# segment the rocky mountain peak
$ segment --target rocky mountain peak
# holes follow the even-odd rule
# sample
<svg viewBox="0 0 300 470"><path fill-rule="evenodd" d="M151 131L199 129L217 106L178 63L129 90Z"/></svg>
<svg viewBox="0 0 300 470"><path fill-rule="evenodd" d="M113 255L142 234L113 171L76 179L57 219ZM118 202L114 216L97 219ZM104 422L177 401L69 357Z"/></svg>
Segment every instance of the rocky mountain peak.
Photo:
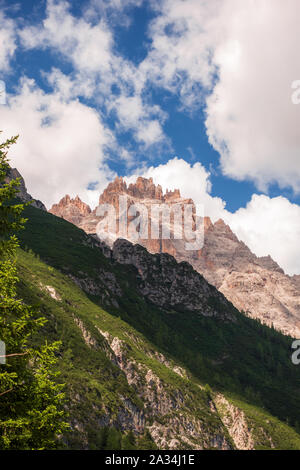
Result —
<svg viewBox="0 0 300 470"><path fill-rule="evenodd" d="M66 194L68 195L66 195L62 198L58 204L58 205L62 207L63 206L67 206L70 202L71 200L70 195ZM51 212L51 209L50 210Z"/></svg>
<svg viewBox="0 0 300 470"><path fill-rule="evenodd" d="M54 204L49 211L52 214L65 219L74 224L77 225L86 217L91 213L91 208L80 199L78 195L73 199L67 194L62 198L58 204Z"/></svg>
<svg viewBox="0 0 300 470"><path fill-rule="evenodd" d="M167 189L164 195L161 185L157 185L153 182L153 178L146 178L139 176L134 183L127 184L122 177L116 177L114 181L110 183L106 189L104 190L99 199L99 204L108 203L113 203L118 195L128 195L129 197L141 200L148 199L167 203L182 198L179 189L171 190Z"/></svg>
<svg viewBox="0 0 300 470"><path fill-rule="evenodd" d="M226 225L223 219L222 220L221 218L217 220L214 225L217 227L225 227Z"/></svg>
<svg viewBox="0 0 300 470"><path fill-rule="evenodd" d="M204 230L206 231L214 226L213 225L213 224L210 218L210 217L205 216L204 219Z"/></svg>
<svg viewBox="0 0 300 470"><path fill-rule="evenodd" d="M220 232L225 232L223 233L229 232L233 233L229 225L225 223L223 219L219 219L212 225L214 225L214 229L218 230Z"/></svg>
<svg viewBox="0 0 300 470"><path fill-rule="evenodd" d="M188 251L185 247L185 239L178 239L173 235L180 232L180 227L173 227L170 222L170 238L163 238L160 233L159 238L151 238L151 231L148 238L138 240L139 244L146 248L152 254L163 253L174 256L178 262L187 262L211 284L221 292L239 309L269 325L295 337L300 336L300 280L296 277L290 279L270 256L258 257L235 235L229 226L221 219L213 223L209 217L204 217L204 244L200 249ZM182 199L178 189L163 191L161 185L155 185L152 178L138 177L135 183L127 184L123 177L118 177L109 184L100 197L99 202L113 204L118 215L119 201L119 195L128 195L128 207L132 204L138 202L144 204L149 214L149 226L151 221L158 222L152 213L152 204L166 203L170 206L180 204L193 204L192 199ZM57 206L52 207L51 212L77 225L88 233L95 235L99 217L78 199L72 200L67 196ZM109 237L110 246L118 237L125 235L118 232ZM123 240L122 251L126 248ZM114 249L117 254L118 243ZM133 241L130 237L128 231L128 240ZM128 216L128 223L132 220Z"/></svg>
<svg viewBox="0 0 300 470"><path fill-rule="evenodd" d="M148 178L138 177L135 183L131 183L128 188L128 194L136 198L143 199L156 199L162 201L163 199L163 193L162 189L160 185L155 185L152 178L146 179Z"/></svg>
<svg viewBox="0 0 300 470"><path fill-rule="evenodd" d="M127 193L127 185L123 178L117 176L113 182L109 183L107 187L100 196L99 200L99 204L111 203L120 195Z"/></svg>
<svg viewBox="0 0 300 470"><path fill-rule="evenodd" d="M213 224L212 225L212 230L216 236L229 238L230 239L239 243L238 239L231 229L230 226L225 223L223 219L220 219Z"/></svg>
<svg viewBox="0 0 300 470"><path fill-rule="evenodd" d="M47 209L43 203L39 200L37 200L33 199L31 195L27 192L27 190L24 179L17 169L15 168L10 168L10 169L5 181L7 183L12 180L19 178L20 182L20 185L18 189L18 194L17 194L20 199L25 202L29 202L31 201L32 206L42 210L47 211Z"/></svg>

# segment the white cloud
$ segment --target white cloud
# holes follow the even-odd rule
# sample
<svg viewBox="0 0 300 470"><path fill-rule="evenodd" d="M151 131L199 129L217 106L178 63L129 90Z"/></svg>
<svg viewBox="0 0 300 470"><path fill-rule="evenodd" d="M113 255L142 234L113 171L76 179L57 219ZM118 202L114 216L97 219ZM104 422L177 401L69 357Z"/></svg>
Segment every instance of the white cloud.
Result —
<svg viewBox="0 0 300 470"><path fill-rule="evenodd" d="M219 79L212 96L208 99L207 114L207 130L210 141L220 153L223 173L239 180L252 179L260 189L265 190L268 184L275 182L282 186L291 186L295 191L300 192L300 108L292 104L291 98L292 92L291 85L294 80L300 77L300 61L298 52L300 3L296 0L290 0L286 2L262 0L255 2L247 1L240 2L228 2L221 20L226 22L226 39L216 47L214 59L219 69Z"/></svg>
<svg viewBox="0 0 300 470"><path fill-rule="evenodd" d="M300 106L291 105L292 82L300 77L300 60L298 50L300 4L298 0L242 0L166 0L156 2L158 17L153 21L150 33L153 43L152 49L140 67L151 80L179 95L185 108L193 111L207 99L207 132L211 143L220 154L222 169L225 175L241 180L252 179L264 191L270 183L275 182L282 186L291 186L296 191L300 191L300 135L299 130Z"/></svg>
<svg viewBox="0 0 300 470"><path fill-rule="evenodd" d="M23 46L27 48L42 48L51 47L56 49L64 56L71 60L76 68L88 72L101 71L102 73L110 71L112 39L112 35L105 23L101 21L95 25L90 24L81 18L76 18L69 13L69 3L64 1L47 0L47 15L42 25L36 26L31 26L24 29L20 34Z"/></svg>
<svg viewBox="0 0 300 470"><path fill-rule="evenodd" d="M105 146L110 144L111 137L100 120L95 110L82 104L78 100L66 101L58 94L46 94L34 85L33 80L25 79L19 94L9 98L8 106L0 106L0 121L5 124L4 137L20 134L19 142L11 149L10 156L12 165L18 168L25 179L28 189L32 196L42 200L48 207L58 200L67 193L71 195L77 194L86 201L95 204L100 190L106 186L108 179L112 178L113 174L104 163L105 156L104 152ZM86 190L90 182L96 182L95 191Z"/></svg>
<svg viewBox="0 0 300 470"><path fill-rule="evenodd" d="M0 72L7 72L10 67L10 61L12 57L13 57L17 47L16 42L16 28L13 20L8 18L0 11Z"/></svg>
<svg viewBox="0 0 300 470"><path fill-rule="evenodd" d="M292 186L296 191L300 191L300 135L298 131L300 108L291 104L291 83L300 77L300 62L297 48L298 42L298 17L300 13L299 0L259 0L171 0L151 1L158 13L151 25L149 33L152 40L152 46L145 60L137 66L119 56L114 49L114 38L106 16L99 16L90 21L88 15L78 19L69 12L69 2L48 0L46 18L41 26L27 27L20 35L24 46L28 48L39 47L50 47L60 52L66 59L70 60L80 75L80 84L85 83L85 93L92 94L111 109L117 109L121 130L131 130L135 138L147 147L165 139L162 128L163 120L162 115L157 106L157 114L153 113L149 100L143 99L149 80L179 95L186 109L195 110L207 100L207 132L211 143L220 154L223 173L239 180L251 179L262 189L266 190L269 183L276 182L283 186ZM102 1L91 2L89 11L98 10L102 13L108 9L123 15L127 7L140 5L140 0L114 1L110 2ZM138 115L129 116L130 100L140 100L141 104ZM111 84L119 86L120 96L111 94ZM94 75L98 76L99 80L94 81Z"/></svg>
<svg viewBox="0 0 300 470"><path fill-rule="evenodd" d="M159 142L164 140L164 136L163 131L161 125L158 120L154 120L150 121L147 121L143 122L141 127L137 129L136 136L137 136L137 140L141 141L144 143L146 148L147 148L154 143L156 144Z"/></svg>
<svg viewBox="0 0 300 470"><path fill-rule="evenodd" d="M289 274L300 274L300 251L299 247L300 233L300 208L298 204L293 204L284 197L269 198L269 196L253 194L251 201L247 204L246 208L242 208L233 214L224 214L224 218L230 225L232 229L240 239L244 241L257 256L264 256L269 255Z"/></svg>
<svg viewBox="0 0 300 470"><path fill-rule="evenodd" d="M86 8L85 15L88 18L94 17L99 13L102 15L106 14L115 17L116 15L118 21L127 24L130 22L130 18L124 14L124 9L125 11L133 7L140 7L144 0L90 0L88 7Z"/></svg>
<svg viewBox="0 0 300 470"><path fill-rule="evenodd" d="M215 16L221 4L219 0L210 1L202 0L166 0L161 2L155 2L159 14L151 24L149 34L152 40L151 50L140 67L149 79L169 90L180 95L183 103L189 108L193 108L203 102L203 89L211 89L216 67L212 60L212 49L215 31L214 26Z"/></svg>
<svg viewBox="0 0 300 470"><path fill-rule="evenodd" d="M162 121L165 117L163 114L157 107L149 105L143 103L141 96L137 95L131 96L122 95L110 104L110 108L115 109L121 127L126 130L130 129L133 131L136 141L144 143L145 149L154 144L157 144L165 140L165 138L161 124L158 119L151 119L156 115L160 115Z"/></svg>
<svg viewBox="0 0 300 470"><path fill-rule="evenodd" d="M133 5L137 6L142 2L130 0L121 3L117 0L113 2L92 2L85 15L78 19L70 13L70 3L63 1L48 0L45 19L41 25L27 27L20 32L20 36L23 47L30 49L38 48L43 49L49 48L58 52L74 66L74 72L66 77L59 69L54 69L47 77L50 84L67 98L81 96L95 99L95 105L105 106L107 112L115 111L119 122L118 131L131 131L136 141L146 148L152 145L169 144L161 127L167 114L162 112L159 106L154 106L143 94L146 75L129 61L124 59L115 51L113 35L105 16L91 20L91 16L96 7L102 12L108 8L119 12ZM111 91L114 84L118 89L118 94Z"/></svg>
<svg viewBox="0 0 300 470"><path fill-rule="evenodd" d="M138 121L142 119L143 115L143 110L142 101L140 96L133 96L129 97L124 96L120 96L120 97L116 99L114 104L120 123L127 129L135 126Z"/></svg>
<svg viewBox="0 0 300 470"><path fill-rule="evenodd" d="M79 73L66 75L60 69L56 68L52 68L50 72L46 73L42 72L42 76L46 79L55 92L60 94L65 100L74 99L81 97L88 98L88 99L92 98L95 88L95 82L93 78L87 76L83 76Z"/></svg>

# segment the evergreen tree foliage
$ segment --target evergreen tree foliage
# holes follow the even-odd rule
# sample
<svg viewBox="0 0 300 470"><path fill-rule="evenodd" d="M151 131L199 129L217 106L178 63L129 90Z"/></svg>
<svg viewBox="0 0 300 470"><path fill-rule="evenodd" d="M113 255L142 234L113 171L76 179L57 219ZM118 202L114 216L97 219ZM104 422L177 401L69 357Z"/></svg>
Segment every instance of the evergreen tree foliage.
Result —
<svg viewBox="0 0 300 470"><path fill-rule="evenodd" d="M133 432L130 430L122 439L122 450L136 450L136 440Z"/></svg>
<svg viewBox="0 0 300 470"><path fill-rule="evenodd" d="M60 343L36 345L34 339L38 331L45 324L45 319L41 318L35 308L29 306L17 297L17 290L18 276L16 266L16 257L18 242L14 232L21 229L26 221L22 216L24 205L16 202L17 191L19 183L18 179L10 181L6 180L10 169L7 156L8 148L17 141L17 136L0 144L0 340L4 342L6 347L6 353L0 364L0 449L49 449L57 446L57 436L66 430L65 415L63 407L64 395L62 390L63 386L56 381L57 372L55 370L56 359L55 355Z"/></svg>

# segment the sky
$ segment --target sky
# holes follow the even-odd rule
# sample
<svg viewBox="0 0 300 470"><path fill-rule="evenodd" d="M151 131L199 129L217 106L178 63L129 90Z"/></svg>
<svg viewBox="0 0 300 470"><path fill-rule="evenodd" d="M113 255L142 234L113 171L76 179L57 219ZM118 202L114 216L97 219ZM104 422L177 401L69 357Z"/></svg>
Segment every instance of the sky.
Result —
<svg viewBox="0 0 300 470"><path fill-rule="evenodd" d="M3 139L12 135L20 134L18 143L11 152L11 162L24 176L29 192L50 207L66 194L76 195L95 208L101 192L117 174L131 180L138 175L151 176L166 189L179 188L184 195L203 205L205 213L215 221L222 217L238 236L259 256L271 255L289 275L300 274L300 106L294 98L300 78L299 31L300 0L125 0L55 0L27 1L0 0L0 79L5 86L5 100L0 99L0 127Z"/></svg>

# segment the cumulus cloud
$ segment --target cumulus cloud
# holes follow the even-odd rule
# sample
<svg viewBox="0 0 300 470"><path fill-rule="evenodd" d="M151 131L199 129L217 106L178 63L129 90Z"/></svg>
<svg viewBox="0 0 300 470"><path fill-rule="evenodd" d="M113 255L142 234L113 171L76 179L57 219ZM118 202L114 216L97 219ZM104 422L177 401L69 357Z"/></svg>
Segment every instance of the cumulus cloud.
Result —
<svg viewBox="0 0 300 470"><path fill-rule="evenodd" d="M85 15L88 19L98 17L98 15L107 15L115 21L124 25L130 25L130 16L124 13L134 7L140 7L144 0L90 0L88 7L85 10Z"/></svg>
<svg viewBox="0 0 300 470"><path fill-rule="evenodd" d="M46 17L41 25L27 27L20 32L20 36L23 46L27 48L42 48L51 47L56 49L64 56L71 60L76 68L89 72L101 69L103 73L109 71L110 67L112 42L112 36L110 31L104 22L100 21L94 25L87 22L82 18L75 18L69 11L69 3L64 1L47 0Z"/></svg>
<svg viewBox="0 0 300 470"><path fill-rule="evenodd" d="M240 239L244 241L257 256L262 256L271 255L274 260L289 274L300 274L300 254L299 250L300 230L300 206L292 203L282 196L273 198L263 195L254 194L251 200L245 208L241 208L233 214L228 213L224 214L224 218L230 225L232 229Z"/></svg>
<svg viewBox="0 0 300 470"><path fill-rule="evenodd" d="M146 77L140 70L129 61L120 56L115 49L114 38L105 15L101 17L91 20L91 12L97 7L102 12L108 8L119 12L133 5L138 6L141 2L134 1L118 2L95 2L91 3L85 15L79 19L70 13L70 4L64 1L47 0L46 16L42 24L35 26L29 26L20 31L21 43L25 49L51 49L57 51L74 66L74 72L67 76L58 69L54 69L48 76L48 82L67 97L82 96L86 98L93 98L96 105L104 106L108 113L114 111L119 122L118 130L122 132L131 131L134 139L146 149L150 146L169 142L164 134L162 126L166 113L162 112L159 106L154 106L143 94ZM113 85L118 89L117 94L112 91Z"/></svg>
<svg viewBox="0 0 300 470"><path fill-rule="evenodd" d="M60 94L65 100L76 99L80 97L89 99L93 97L95 86L95 82L93 78L87 76L83 76L79 73L66 75L60 69L53 67L49 73L42 72L42 75L55 92Z"/></svg>
<svg viewBox="0 0 300 470"><path fill-rule="evenodd" d="M162 126L158 119L152 119L157 115L164 117L162 112L154 106L148 105L144 106L141 95L129 96L121 95L111 104L111 108L114 108L118 117L121 128L122 127L126 130L130 129L133 130L136 140L142 142L146 148L155 142L156 143L163 141L164 137Z"/></svg>
<svg viewBox="0 0 300 470"><path fill-rule="evenodd" d="M73 195L77 194L86 201L95 204L100 190L106 186L108 179L112 178L113 174L105 164L105 147L110 144L111 136L104 126L95 110L82 104L77 100L66 101L58 94L46 94L36 86L33 80L24 79L20 93L13 97L9 97L8 105L0 107L0 121L5 124L4 137L20 134L19 142L11 151L11 164L17 168L25 178L29 192L35 197L42 200L49 207L52 203L56 202L67 193ZM87 190L89 183L94 183L94 191Z"/></svg>
<svg viewBox="0 0 300 470"><path fill-rule="evenodd" d="M144 61L137 66L119 56L114 48L114 38L105 16L89 21L88 16L77 18L70 13L68 1L48 0L45 20L42 25L26 27L20 34L23 46L30 48L54 48L70 61L81 76L73 82L80 87L64 82L65 89L76 93L76 88L86 96L94 96L103 101L109 110L115 110L120 123L118 130L130 130L137 142L142 143L146 148L165 139L163 131L163 114L159 108L154 112L152 104L144 97L149 81L178 94L186 109L193 110L206 102L207 132L210 142L220 154L222 170L226 175L240 180L252 179L261 190L267 190L268 184L275 182L282 186L292 186L295 191L300 191L300 161L298 157L300 144L298 125L300 108L291 103L291 83L300 76L300 64L297 47L300 6L298 0L255 1L251 0L164 0L150 2L158 12L149 29L152 45ZM97 8L101 12L111 9L121 14L127 7L141 5L140 0L128 0L122 3L117 0L113 2L95 1L90 3L90 11ZM110 93L112 83L118 86L119 94Z"/></svg>
<svg viewBox="0 0 300 470"><path fill-rule="evenodd" d="M292 82L300 77L300 62L298 50L300 4L298 0L288 0L284 3L280 0L208 0L166 0L155 3L159 14L152 24L150 35L152 39L152 49L140 68L144 69L151 80L179 95L185 108L192 110L206 101L207 118L206 122L207 132L210 142L221 156L221 166L224 174L239 180L252 179L261 190L266 190L269 184L275 182L282 186L291 186L296 192L300 191L300 135L299 130L300 108L291 104Z"/></svg>
<svg viewBox="0 0 300 470"><path fill-rule="evenodd" d="M12 57L13 57L17 47L16 42L16 27L14 21L8 18L0 11L0 70L2 73L8 71L10 67L10 61Z"/></svg>
<svg viewBox="0 0 300 470"><path fill-rule="evenodd" d="M224 42L216 47L214 59L219 69L219 80L212 95L207 102L207 131L210 141L221 156L221 163L224 174L240 180L251 179L264 191L269 183L277 182L280 186L291 186L296 192L300 192L300 135L299 130L300 108L292 104L291 98L292 92L291 83L300 76L300 63L298 50L300 3L296 0L290 0L284 3L279 0L271 1L263 0L256 2L244 1L235 3L234 8L228 4L223 17L227 24Z"/></svg>
<svg viewBox="0 0 300 470"><path fill-rule="evenodd" d="M157 106L157 114L153 113L149 100L145 99L148 84L152 83L179 95L184 108L193 111L206 103L207 120L206 124L209 141L220 154L221 167L225 175L241 180L252 179L261 190L266 190L269 184L275 182L282 186L292 186L295 191L300 191L300 162L299 158L300 136L298 129L300 108L291 104L292 82L300 77L300 63L298 52L298 17L300 13L299 0L259 0L164 0L151 2L157 13L149 29L149 36L152 42L149 52L144 60L137 66L119 56L114 47L114 37L107 18L104 14L90 20L88 15L78 18L70 13L68 1L48 0L45 20L42 25L26 27L20 34L23 46L30 48L53 48L73 64L86 88L84 92L105 103L110 110L115 109L120 122L119 130L130 130L136 140L147 147L164 140L162 115ZM91 2L87 11L105 12L110 9L122 16L127 7L141 5L140 0L129 0L122 2L116 0L112 2L100 1ZM142 102L139 114L133 113L129 120L124 118L134 100ZM120 94L115 95L110 91L113 84L117 85Z"/></svg>
<svg viewBox="0 0 300 470"><path fill-rule="evenodd" d="M198 104L203 101L203 88L210 88L216 68L212 61L212 50L213 40L212 33L214 32L213 23L220 4L220 0L209 1L197 0L165 0L161 2L152 2L156 7L158 15L152 23L150 28L149 35L152 41L152 45L148 55L140 66L149 79L159 84L170 91L179 93L183 103L189 107L194 106L195 100Z"/></svg>

